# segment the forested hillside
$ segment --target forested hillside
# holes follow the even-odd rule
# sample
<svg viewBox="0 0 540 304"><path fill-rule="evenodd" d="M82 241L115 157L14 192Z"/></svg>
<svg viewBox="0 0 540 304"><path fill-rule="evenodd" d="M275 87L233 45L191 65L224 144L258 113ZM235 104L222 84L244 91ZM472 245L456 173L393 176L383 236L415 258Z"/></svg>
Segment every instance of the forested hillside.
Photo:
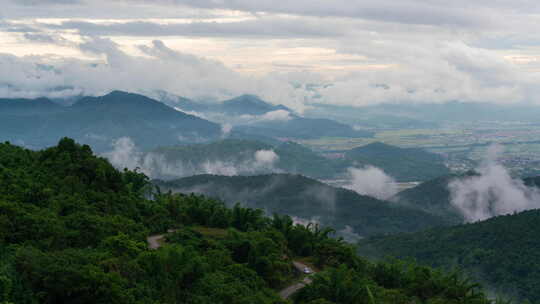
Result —
<svg viewBox="0 0 540 304"><path fill-rule="evenodd" d="M57 146L38 152L23 149L8 143L0 144L0 267L0 303L20 304L33 303L303 303L490 303L480 289L455 274L446 274L426 267L397 262L371 263L356 256L354 248L339 239L328 238L331 230L295 225L288 216L264 217L261 210L238 207L226 208L221 202L199 196L162 193L152 188L144 175L130 171L116 171L106 160L94 156L89 146L80 146L70 139L62 139ZM313 276L313 283L288 300L280 299L276 291L300 278L291 265L292 259L305 259L322 271ZM162 233L168 229L176 229L167 238L167 242L155 251L147 247L146 237L153 233Z"/></svg>
<svg viewBox="0 0 540 304"><path fill-rule="evenodd" d="M346 158L357 165L371 165L383 169L385 172L399 181L425 181L449 174L450 170L445 166L443 158L437 154L428 152L422 149L404 148L397 147L378 142L359 147L346 152Z"/></svg>
<svg viewBox="0 0 540 304"><path fill-rule="evenodd" d="M447 175L424 182L412 188L400 192L390 199L398 204L425 211L448 219L454 224L459 224L464 223L465 219L458 209L453 206L450 201L451 197L450 191L448 188L448 184L454 179L460 177L456 175Z"/></svg>
<svg viewBox="0 0 540 304"><path fill-rule="evenodd" d="M375 238L364 241L359 245L361 253L373 256L383 256L390 255L402 258L414 258L419 262L433 266L446 268L459 267L477 279L488 283L491 288L511 296L529 300L533 303L540 303L540 297L540 240L538 236L540 232L540 210L534 210L512 215L501 216L481 222L446 228L439 228L417 233Z"/></svg>
<svg viewBox="0 0 540 304"><path fill-rule="evenodd" d="M340 230L349 228L361 237L383 234L417 231L436 226L453 224L451 220L413 208L361 195L351 190L333 187L315 180L300 175L282 174L272 174L255 176L232 176L200 175L169 181L155 181L156 184L165 189L188 194L193 192L221 199L231 206L238 202L242 202L245 206L264 209L270 214L274 213L287 214L295 216L304 221L316 221Z"/></svg>

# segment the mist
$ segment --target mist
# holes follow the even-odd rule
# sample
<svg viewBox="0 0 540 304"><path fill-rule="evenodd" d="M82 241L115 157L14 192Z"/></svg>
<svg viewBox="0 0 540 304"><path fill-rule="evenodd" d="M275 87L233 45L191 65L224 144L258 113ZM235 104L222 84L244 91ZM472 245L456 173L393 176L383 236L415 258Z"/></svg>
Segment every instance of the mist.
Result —
<svg viewBox="0 0 540 304"><path fill-rule="evenodd" d="M540 191L536 188L526 186L521 179L513 178L510 174L508 170L497 161L498 156L501 152L501 146L491 146L488 150L486 160L476 170L480 175L454 180L448 184L451 195L451 204L461 212L467 222L474 222L484 220L499 215L503 215L538 208L540 207Z"/></svg>
<svg viewBox="0 0 540 304"><path fill-rule="evenodd" d="M258 150L249 157L238 160L230 160L208 159L200 162L180 161L175 161L167 160L163 154L152 152L141 152L131 138L127 137L123 137L116 140L113 144L113 150L102 154L115 166L120 169L127 168L131 170L137 169L151 178L171 179L201 174L223 175L227 176L257 174L262 173L274 173L281 172L274 166L279 160L279 156L272 150Z"/></svg>
<svg viewBox="0 0 540 304"><path fill-rule="evenodd" d="M385 173L384 171L376 167L371 166L367 166L362 168L348 168L349 184L343 187L352 190L362 195L374 197L378 199L385 200L393 196L398 192L398 188L393 178Z"/></svg>

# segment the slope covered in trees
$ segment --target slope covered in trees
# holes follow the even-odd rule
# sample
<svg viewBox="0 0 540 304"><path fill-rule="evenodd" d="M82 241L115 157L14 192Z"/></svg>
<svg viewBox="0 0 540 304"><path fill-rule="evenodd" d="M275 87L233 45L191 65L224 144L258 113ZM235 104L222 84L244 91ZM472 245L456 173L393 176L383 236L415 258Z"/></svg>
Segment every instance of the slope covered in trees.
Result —
<svg viewBox="0 0 540 304"><path fill-rule="evenodd" d="M297 217L305 221L317 221L340 230L347 229L347 226L362 237L380 234L386 234L419 230L440 225L448 225L452 223L443 217L430 214L417 209L398 205L359 194L347 189L333 187L315 180L300 175L280 174L253 176L231 176L201 175L169 181L155 181L156 184L165 189L188 194L194 192L221 199L231 206L237 202L241 202L247 206L254 208L263 208L270 214L274 213L286 214Z"/></svg>
<svg viewBox="0 0 540 304"><path fill-rule="evenodd" d="M424 182L412 188L403 190L390 199L398 204L425 211L448 219L454 224L464 223L465 219L458 209L453 206L450 201L451 197L450 191L447 185L455 178L459 177L456 175L447 175Z"/></svg>
<svg viewBox="0 0 540 304"><path fill-rule="evenodd" d="M417 233L375 238L364 241L359 245L360 252L367 255L383 256L390 255L402 258L413 258L420 262L433 266L446 268L459 267L477 279L487 282L489 286L505 294L536 303L540 301L540 243L538 236L540 232L540 210L533 210L511 215L499 216L486 221L446 228L438 228Z"/></svg>
<svg viewBox="0 0 540 304"><path fill-rule="evenodd" d="M315 178L334 178L345 170L347 163L328 159L301 145L293 142L278 143L274 145L253 140L227 139L209 143L156 148L148 153L158 157L162 163L184 167L184 170L176 170L177 177L205 173L204 168L209 169L207 164L226 166L237 169L237 174L245 174L270 173L276 171L301 174ZM259 168L254 164L257 151L273 151L277 156L275 160ZM156 164L156 175L166 179L168 174L159 174L159 164Z"/></svg>
<svg viewBox="0 0 540 304"><path fill-rule="evenodd" d="M449 174L449 169L445 166L443 158L437 154L431 153L421 149L407 148L401 148L377 142L368 145L359 147L346 152L345 156L350 161L360 165L371 165L383 169L385 172L399 181L424 181Z"/></svg>
<svg viewBox="0 0 540 304"><path fill-rule="evenodd" d="M392 263L370 263L355 255L355 249L341 240L329 238L330 230L312 226L295 225L289 216L264 217L261 210L240 207L226 208L221 202L195 195L165 194L153 189L144 175L130 171L116 171L106 160L94 156L89 146L80 146L70 139L62 139L57 146L38 152L28 150L6 143L0 145L0 268L0 303L104 303L291 303L279 298L276 290L297 277L291 266L291 258L305 258L324 271L315 276L313 285L294 296L292 303L454 303L490 303L479 289L466 283L462 278L412 264ZM161 233L171 228L177 231L167 236L167 243L156 250L149 249L145 239L151 233Z"/></svg>

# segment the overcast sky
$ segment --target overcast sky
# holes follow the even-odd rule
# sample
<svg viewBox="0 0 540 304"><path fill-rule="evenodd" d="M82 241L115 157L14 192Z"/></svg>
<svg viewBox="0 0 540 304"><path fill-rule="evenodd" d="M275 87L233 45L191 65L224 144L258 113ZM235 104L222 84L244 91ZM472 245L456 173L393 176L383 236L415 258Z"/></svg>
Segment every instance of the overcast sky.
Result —
<svg viewBox="0 0 540 304"><path fill-rule="evenodd" d="M274 103L283 103L299 110L314 102L354 105L362 105L386 102L398 103L444 102L449 101L513 103L539 103L540 67L540 6L536 0L375 0L356 1L352 0L91 0L0 0L0 96L66 96L76 94L102 94L114 88L151 94L156 89L191 98L218 100L245 93L257 94Z"/></svg>

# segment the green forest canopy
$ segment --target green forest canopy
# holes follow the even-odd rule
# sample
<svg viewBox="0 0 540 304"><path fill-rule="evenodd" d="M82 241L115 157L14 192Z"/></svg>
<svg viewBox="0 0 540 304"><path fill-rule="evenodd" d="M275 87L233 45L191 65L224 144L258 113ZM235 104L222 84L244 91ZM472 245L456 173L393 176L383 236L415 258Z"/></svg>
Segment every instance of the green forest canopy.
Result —
<svg viewBox="0 0 540 304"><path fill-rule="evenodd" d="M470 274L476 279L487 283L492 288L519 299L540 303L540 241L538 237L540 233L540 210L532 210L517 214L500 216L484 221L476 223L444 228L437 228L421 232L368 239L359 244L361 254L373 256L392 256L400 258L415 258L418 262L437 267L449 269L457 266Z"/></svg>
<svg viewBox="0 0 540 304"><path fill-rule="evenodd" d="M292 297L293 303L490 303L480 289L454 273L445 273L422 266L399 262L371 263L355 255L355 249L341 240L328 237L331 230L295 225L288 216L264 217L262 210L239 207L227 208L219 201L200 196L163 193L151 187L146 176L137 172L115 170L105 159L94 156L89 147L76 144L72 139L63 138L56 147L35 152L6 143L0 145L0 268L0 303L288 303L278 297L276 291L295 279L297 275L292 269L291 260L298 257L308 258L323 271L313 277L313 283ZM168 244L156 250L150 250L145 242L149 234L163 232L171 228L178 230L168 237ZM225 232L215 236L201 234L196 227L218 228Z"/></svg>

